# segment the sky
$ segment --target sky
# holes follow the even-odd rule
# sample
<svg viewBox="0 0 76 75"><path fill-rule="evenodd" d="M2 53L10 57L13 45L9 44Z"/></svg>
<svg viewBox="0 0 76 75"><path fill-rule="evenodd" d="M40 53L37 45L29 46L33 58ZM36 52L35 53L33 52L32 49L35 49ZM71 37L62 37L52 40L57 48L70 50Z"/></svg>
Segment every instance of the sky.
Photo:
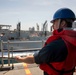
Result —
<svg viewBox="0 0 76 75"><path fill-rule="evenodd" d="M12 29L16 29L17 23L20 22L21 22L21 30L28 30L30 26L31 27L35 27L35 31L36 29L37 24L36 26L37 22L38 23L40 27L40 31L41 29L41 28L44 22L47 20L48 24L48 30L50 30L50 27L49 26L53 25L49 22L51 21L56 10L58 10L60 8L66 7L71 9L75 12L73 13L76 13L76 7L75 9L76 5L76 0L0 0L0 24L8 25L12 25L11 29L14 30Z"/></svg>

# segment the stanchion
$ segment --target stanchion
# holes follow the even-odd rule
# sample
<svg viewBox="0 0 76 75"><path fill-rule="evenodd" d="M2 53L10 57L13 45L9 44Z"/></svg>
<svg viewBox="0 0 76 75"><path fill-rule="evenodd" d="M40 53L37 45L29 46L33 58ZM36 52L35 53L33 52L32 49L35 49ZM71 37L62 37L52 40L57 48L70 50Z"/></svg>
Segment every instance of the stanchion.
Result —
<svg viewBox="0 0 76 75"><path fill-rule="evenodd" d="M12 53L12 69L14 69L13 57L13 47L11 47Z"/></svg>
<svg viewBox="0 0 76 75"><path fill-rule="evenodd" d="M1 46L2 58L1 57L2 66L1 67L5 66L4 65L3 56L3 40L0 40L1 42Z"/></svg>
<svg viewBox="0 0 76 75"><path fill-rule="evenodd" d="M8 46L8 66L10 66L10 55L9 44L10 43L8 39L8 44L7 42Z"/></svg>

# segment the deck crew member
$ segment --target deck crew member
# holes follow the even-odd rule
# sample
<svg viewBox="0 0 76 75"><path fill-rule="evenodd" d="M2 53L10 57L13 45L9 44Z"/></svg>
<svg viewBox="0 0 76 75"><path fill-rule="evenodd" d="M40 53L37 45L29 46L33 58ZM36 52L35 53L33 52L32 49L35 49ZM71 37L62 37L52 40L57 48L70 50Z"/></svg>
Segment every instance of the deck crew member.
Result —
<svg viewBox="0 0 76 75"><path fill-rule="evenodd" d="M40 69L44 71L44 75L73 75L74 70L76 65L76 31L72 30L71 31L72 25L72 24L75 20L75 15L73 11L71 9L67 8L62 8L58 9L55 13L53 17L53 20L51 22L53 25L53 30L54 28L53 35L48 38L46 42L44 47L38 52L33 55L22 58L23 57L17 56L15 57L18 61L27 63L31 64L33 63L40 64Z"/></svg>

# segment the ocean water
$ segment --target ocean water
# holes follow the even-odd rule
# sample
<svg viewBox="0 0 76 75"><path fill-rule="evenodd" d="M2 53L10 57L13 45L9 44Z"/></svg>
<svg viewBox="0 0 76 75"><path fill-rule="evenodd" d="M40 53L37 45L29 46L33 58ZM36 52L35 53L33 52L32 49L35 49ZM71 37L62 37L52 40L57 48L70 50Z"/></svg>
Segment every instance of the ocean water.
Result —
<svg viewBox="0 0 76 75"><path fill-rule="evenodd" d="M15 60L15 56L22 56L20 57L31 55L35 53L36 52L40 52L38 51L28 51L30 52L27 51L25 52L13 52L13 58L12 56L12 52L10 52L10 63L19 63ZM4 64L8 64L8 59L7 61L8 57L8 52L4 52L3 55L3 57L7 58L3 60L4 62ZM2 57L1 59L2 55L2 52L0 52L0 66L2 63Z"/></svg>

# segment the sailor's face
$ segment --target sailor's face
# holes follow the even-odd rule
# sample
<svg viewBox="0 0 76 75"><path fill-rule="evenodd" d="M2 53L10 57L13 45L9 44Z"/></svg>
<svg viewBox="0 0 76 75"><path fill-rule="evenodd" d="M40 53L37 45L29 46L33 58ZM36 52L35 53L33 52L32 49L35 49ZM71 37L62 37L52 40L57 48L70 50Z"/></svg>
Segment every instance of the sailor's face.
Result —
<svg viewBox="0 0 76 75"><path fill-rule="evenodd" d="M53 24L52 26L54 30L60 29L59 28L59 20L55 20L54 19Z"/></svg>

